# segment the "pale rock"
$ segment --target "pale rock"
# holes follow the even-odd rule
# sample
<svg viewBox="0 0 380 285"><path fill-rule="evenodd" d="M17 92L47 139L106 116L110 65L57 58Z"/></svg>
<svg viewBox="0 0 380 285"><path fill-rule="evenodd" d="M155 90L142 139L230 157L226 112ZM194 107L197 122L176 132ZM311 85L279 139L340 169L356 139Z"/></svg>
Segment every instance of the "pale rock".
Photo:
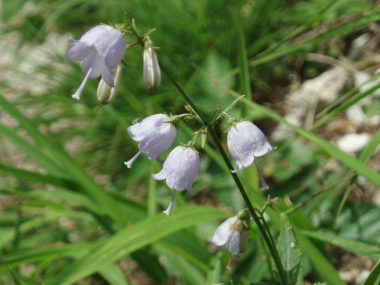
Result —
<svg viewBox="0 0 380 285"><path fill-rule="evenodd" d="M367 145L370 140L370 136L369 135L365 133L361 134L352 133L350 134L346 134L341 137L337 142L337 144L338 148L347 153L355 153L361 150Z"/></svg>

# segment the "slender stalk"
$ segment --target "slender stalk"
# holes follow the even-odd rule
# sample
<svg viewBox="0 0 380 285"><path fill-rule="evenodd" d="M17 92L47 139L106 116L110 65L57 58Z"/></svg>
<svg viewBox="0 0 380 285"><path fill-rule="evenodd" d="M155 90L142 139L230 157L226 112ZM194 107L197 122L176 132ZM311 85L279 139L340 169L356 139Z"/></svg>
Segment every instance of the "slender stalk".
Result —
<svg viewBox="0 0 380 285"><path fill-rule="evenodd" d="M176 81L170 74L163 66L160 62L160 67L163 72L170 80L175 87L182 96L188 105L190 105L194 112L198 114L199 118L203 121L204 124L209 125L208 119L205 116L190 99L187 95L179 85Z"/></svg>
<svg viewBox="0 0 380 285"><path fill-rule="evenodd" d="M233 178L246 204L251 215L258 227L265 241L274 260L276 266L278 270L280 276L281 282L284 285L288 284L283 266L277 250L272 240L273 240L269 231L267 232L265 228L261 222L253 207L245 190L237 174L231 171L234 169L226 153L223 148L219 139L212 125L208 120L204 114L199 110L176 81L164 67L160 64L162 70L183 97L187 104L189 104L193 110L197 113L199 117L207 128L209 133L212 138L224 161L230 171L229 171Z"/></svg>

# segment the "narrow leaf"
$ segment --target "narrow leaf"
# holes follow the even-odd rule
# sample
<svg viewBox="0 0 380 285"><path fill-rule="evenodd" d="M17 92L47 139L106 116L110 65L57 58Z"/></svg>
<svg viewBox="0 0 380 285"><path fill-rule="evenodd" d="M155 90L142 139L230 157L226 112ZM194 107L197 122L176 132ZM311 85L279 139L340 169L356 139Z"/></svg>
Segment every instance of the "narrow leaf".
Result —
<svg viewBox="0 0 380 285"><path fill-rule="evenodd" d="M302 231L305 235L311 238L319 240L347 250L358 255L366 256L372 258L376 259L380 259L380 247L378 246L372 245L359 241L338 236L331 234L320 232L306 231Z"/></svg>
<svg viewBox="0 0 380 285"><path fill-rule="evenodd" d="M297 284L302 274L301 271L301 251L298 245L298 242L296 238L292 227L290 224L286 214L282 213L280 217L282 226L280 235L278 240L277 249L285 271L288 284L293 285Z"/></svg>
<svg viewBox="0 0 380 285"><path fill-rule="evenodd" d="M363 284L364 285L376 285L380 284L380 262L379 260L372 270L370 274L367 278Z"/></svg>
<svg viewBox="0 0 380 285"><path fill-rule="evenodd" d="M160 213L134 225L125 228L108 239L104 241L104 243L84 257L79 259L63 270L61 273L46 280L44 284L48 285L58 284L63 285L68 284L72 284L81 279L99 270L104 266L113 262L119 260L132 252L145 246L163 237L179 230L196 224L200 222L223 218L225 218L226 214L214 208L199 206L197 207L191 207L183 208L177 212L172 217L168 217Z"/></svg>

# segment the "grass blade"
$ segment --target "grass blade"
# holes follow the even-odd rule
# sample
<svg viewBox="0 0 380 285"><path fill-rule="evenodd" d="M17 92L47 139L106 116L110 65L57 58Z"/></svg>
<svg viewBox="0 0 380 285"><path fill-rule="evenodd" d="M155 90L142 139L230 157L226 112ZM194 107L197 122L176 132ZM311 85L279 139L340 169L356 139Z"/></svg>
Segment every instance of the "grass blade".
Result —
<svg viewBox="0 0 380 285"><path fill-rule="evenodd" d="M183 208L177 212L174 216L170 217L165 216L161 213L124 229L120 231L108 239L101 245L90 253L72 264L59 274L46 280L45 285L59 284L64 285L73 283L99 270L105 265L111 263L120 259L134 251L162 238L163 237L181 229L203 222L211 220L225 218L226 214L213 208L200 206L196 207L191 207Z"/></svg>
<svg viewBox="0 0 380 285"><path fill-rule="evenodd" d="M375 259L380 259L380 247L378 246L372 245L359 241L327 233L319 232L306 231L302 231L305 235L311 238L345 249L355 254L369 257Z"/></svg>
<svg viewBox="0 0 380 285"><path fill-rule="evenodd" d="M370 274L367 278L363 284L364 285L378 285L380 282L380 262L379 260L372 270Z"/></svg>
<svg viewBox="0 0 380 285"><path fill-rule="evenodd" d="M38 153L42 153L46 152L50 157L52 159L59 161L65 168L69 175L81 185L84 192L97 203L100 209L114 221L121 226L125 226L126 222L119 201L115 199L110 195L87 174L82 167L77 164L69 155L58 146L54 144L51 140L42 134L35 125L2 96L0 96L0 104L8 113L14 117L44 151L45 152L38 151ZM7 132L6 134L12 139L19 142L19 146L23 150L34 159L44 163L45 168L56 167L53 163L47 164L50 160L46 158L42 162L37 155L32 152L37 149L24 141L12 131L0 125L0 131L5 129Z"/></svg>

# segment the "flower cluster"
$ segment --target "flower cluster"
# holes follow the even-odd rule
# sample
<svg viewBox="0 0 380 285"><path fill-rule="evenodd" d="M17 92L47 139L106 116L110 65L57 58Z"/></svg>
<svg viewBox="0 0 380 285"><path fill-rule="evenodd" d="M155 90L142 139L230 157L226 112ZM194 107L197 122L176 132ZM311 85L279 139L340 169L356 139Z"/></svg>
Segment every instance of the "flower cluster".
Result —
<svg viewBox="0 0 380 285"><path fill-rule="evenodd" d="M128 129L131 138L139 142L139 151L132 159L124 163L130 168L139 155L143 153L150 159L155 159L163 152L170 148L174 141L177 133L174 123L178 120L178 116L174 116L170 117L165 114L156 114L143 119L139 124L136 119ZM192 185L196 177L199 170L200 160L198 152L192 147L193 140L187 145L179 146L173 149L169 154L163 165L162 169L158 174L153 174L153 178L157 180L161 180L165 179L168 186L174 191L171 202L168 208L164 213L170 215L173 205L176 192L186 189L190 193L194 195L192 189ZM247 167L255 161L255 157L261 156L276 148L271 146L263 133L253 123L246 121L242 121L237 123L233 123L229 130L227 140L228 149L236 162L239 170ZM258 167L257 167L264 189L268 187Z"/></svg>
<svg viewBox="0 0 380 285"><path fill-rule="evenodd" d="M180 118L196 119L204 125L188 143L175 147L169 154L163 164L162 170L151 176L157 180L166 180L166 184L174 191L169 206L163 213L170 215L172 210L176 193L185 189L194 196L192 188L200 166L200 156L194 147L197 136L201 134L203 147L207 133L209 127L224 117L228 117L230 126L228 131L227 140L228 149L237 166L236 170L230 170L234 173L255 163L262 185L262 189L268 188L255 159L275 149L268 141L263 132L251 122L245 120L239 121L229 116L226 111L222 112L218 110L215 121L209 124L202 120L192 107L186 106L189 113L176 116L161 114L152 115L139 122L137 118L127 130L132 139L138 142L139 150L135 156L124 164L130 168L142 152L149 159L161 160L159 156L173 145L177 135L176 124ZM89 30L78 40L69 39L69 43L73 45L66 53L66 57L75 62L81 62L84 79L72 98L79 99L88 79L93 79L101 76L97 92L97 99L103 104L110 104L114 99L121 81L122 63L125 51L132 46L140 44L143 48L143 76L145 88L149 91L155 91L161 83L161 71L153 43L147 33L143 37L139 36L133 22L131 26L119 30L108 25L99 25ZM223 222L208 241L223 250L229 251L237 257L242 250L246 241L247 218L246 211L242 211L242 213ZM127 45L124 39L124 32L131 28L137 38L136 42ZM237 102L236 100L230 107Z"/></svg>
<svg viewBox="0 0 380 285"><path fill-rule="evenodd" d="M139 123L135 120L132 125L128 129L129 134L134 140L139 142L139 151L132 159L125 163L130 169L133 163L140 154L144 153L148 159L155 159L163 152L170 148L176 136L177 131L174 125L175 117L171 118L165 114L156 114L146 118ZM166 179L167 184L174 192L171 203L165 213L170 215L173 205L176 192L186 189L189 193L194 194L192 191L192 185L198 172L200 161L198 153L190 146L178 146L171 151L163 165L163 169L158 174L153 174L153 179L160 180Z"/></svg>

